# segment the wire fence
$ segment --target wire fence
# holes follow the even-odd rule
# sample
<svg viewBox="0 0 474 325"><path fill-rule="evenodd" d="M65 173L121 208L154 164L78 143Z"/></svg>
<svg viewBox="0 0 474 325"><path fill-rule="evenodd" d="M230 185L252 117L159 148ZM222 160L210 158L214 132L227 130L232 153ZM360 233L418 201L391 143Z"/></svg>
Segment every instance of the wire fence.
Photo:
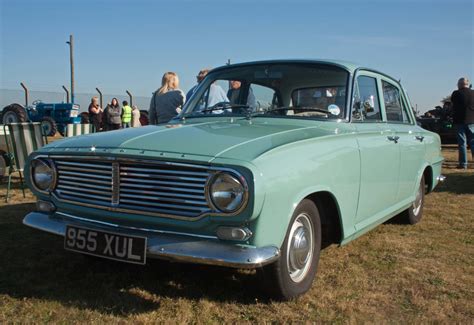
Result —
<svg viewBox="0 0 474 325"><path fill-rule="evenodd" d="M46 103L56 103L67 102L66 92L33 91L29 91L29 105L31 105L34 101L39 100ZM13 103L17 103L25 106L25 94L23 90L4 89L0 89L0 112L5 107ZM98 93L75 93L75 103L80 105L80 112L87 111L88 107L93 96L98 96ZM139 109L148 110L151 97L139 96L133 96L133 105L137 105ZM114 97L118 99L120 103L124 100L130 101L128 94L109 94L103 93L103 105L106 106Z"/></svg>

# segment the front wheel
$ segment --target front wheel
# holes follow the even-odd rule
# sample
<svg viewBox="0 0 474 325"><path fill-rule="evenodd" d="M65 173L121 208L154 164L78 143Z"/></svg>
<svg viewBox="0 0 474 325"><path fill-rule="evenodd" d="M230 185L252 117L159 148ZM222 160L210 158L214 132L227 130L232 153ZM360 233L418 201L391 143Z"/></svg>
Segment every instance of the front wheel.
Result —
<svg viewBox="0 0 474 325"><path fill-rule="evenodd" d="M425 181L423 176L417 189L415 200L409 208L402 213L402 217L404 222L412 225L417 223L421 220L423 213L424 202L425 196Z"/></svg>
<svg viewBox="0 0 474 325"><path fill-rule="evenodd" d="M57 132L57 127L56 123L54 119L48 116L43 117L43 118L41 122L41 127L42 125L44 135L49 136L55 136L55 135Z"/></svg>
<svg viewBox="0 0 474 325"><path fill-rule="evenodd" d="M264 267L262 271L266 285L266 289L270 291L277 298L285 300L295 298L305 293L310 289L316 274L320 255L321 245L321 224L319 211L317 207L311 200L305 199L298 205L293 215L283 244L281 248L281 255L277 262Z"/></svg>

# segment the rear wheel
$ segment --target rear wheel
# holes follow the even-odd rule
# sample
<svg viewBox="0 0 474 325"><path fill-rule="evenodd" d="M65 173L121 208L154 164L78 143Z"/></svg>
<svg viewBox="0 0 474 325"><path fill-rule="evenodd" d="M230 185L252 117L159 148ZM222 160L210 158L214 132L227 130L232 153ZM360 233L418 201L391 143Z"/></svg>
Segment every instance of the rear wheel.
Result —
<svg viewBox="0 0 474 325"><path fill-rule="evenodd" d="M404 223L412 224L412 225L417 223L421 220L423 213L424 202L425 194L425 181L423 176L419 184L416 195L415 200L410 207L401 214Z"/></svg>
<svg viewBox="0 0 474 325"><path fill-rule="evenodd" d="M285 300L295 298L303 294L309 290L316 275L319 259L321 247L321 224L319 211L317 207L311 200L305 199L299 204L294 213L292 218L283 244L281 248L281 255L277 262L264 267L262 270L266 287L276 298Z"/></svg>
<svg viewBox="0 0 474 325"><path fill-rule="evenodd" d="M2 121L4 125L12 123L18 123L25 122L27 119L27 115L24 107L19 104L11 104L3 109L2 116Z"/></svg>
<svg viewBox="0 0 474 325"><path fill-rule="evenodd" d="M54 136L57 132L57 127L56 123L53 118L52 118L48 116L42 118L41 124L43 131L43 133L47 136Z"/></svg>

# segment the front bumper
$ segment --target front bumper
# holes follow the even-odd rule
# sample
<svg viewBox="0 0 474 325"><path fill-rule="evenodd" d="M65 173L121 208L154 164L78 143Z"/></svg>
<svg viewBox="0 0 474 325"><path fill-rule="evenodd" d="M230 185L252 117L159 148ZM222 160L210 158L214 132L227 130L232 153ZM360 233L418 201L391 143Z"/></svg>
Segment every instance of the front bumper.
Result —
<svg viewBox="0 0 474 325"><path fill-rule="evenodd" d="M56 235L65 236L66 228L67 224L85 227L98 230L107 231L120 232L124 234L135 235L147 237L147 257L194 263L225 266L239 268L257 268L275 261L278 259L280 253L278 248L271 246L259 248L226 243L215 238L207 237L199 237L187 234L170 233L149 229L141 229L129 227L108 223L99 222L78 217L63 213L56 213L52 216L45 213L37 212L32 212L25 216L22 223L30 227L48 232Z"/></svg>

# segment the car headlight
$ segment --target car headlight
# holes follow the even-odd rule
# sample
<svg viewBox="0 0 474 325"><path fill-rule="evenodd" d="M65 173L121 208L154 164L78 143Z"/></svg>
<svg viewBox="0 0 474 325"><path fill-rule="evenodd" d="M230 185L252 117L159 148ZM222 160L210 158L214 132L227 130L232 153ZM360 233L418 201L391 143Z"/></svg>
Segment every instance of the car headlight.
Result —
<svg viewBox="0 0 474 325"><path fill-rule="evenodd" d="M227 213L233 213L243 207L247 200L247 186L244 179L242 178L226 172L220 172L211 179L209 186L209 196L212 203L218 210Z"/></svg>
<svg viewBox="0 0 474 325"><path fill-rule="evenodd" d="M39 159L35 159L31 161L31 175L32 181L34 185L38 190L43 192L50 191L53 189L56 177L56 171L53 165L49 162L45 160Z"/></svg>

